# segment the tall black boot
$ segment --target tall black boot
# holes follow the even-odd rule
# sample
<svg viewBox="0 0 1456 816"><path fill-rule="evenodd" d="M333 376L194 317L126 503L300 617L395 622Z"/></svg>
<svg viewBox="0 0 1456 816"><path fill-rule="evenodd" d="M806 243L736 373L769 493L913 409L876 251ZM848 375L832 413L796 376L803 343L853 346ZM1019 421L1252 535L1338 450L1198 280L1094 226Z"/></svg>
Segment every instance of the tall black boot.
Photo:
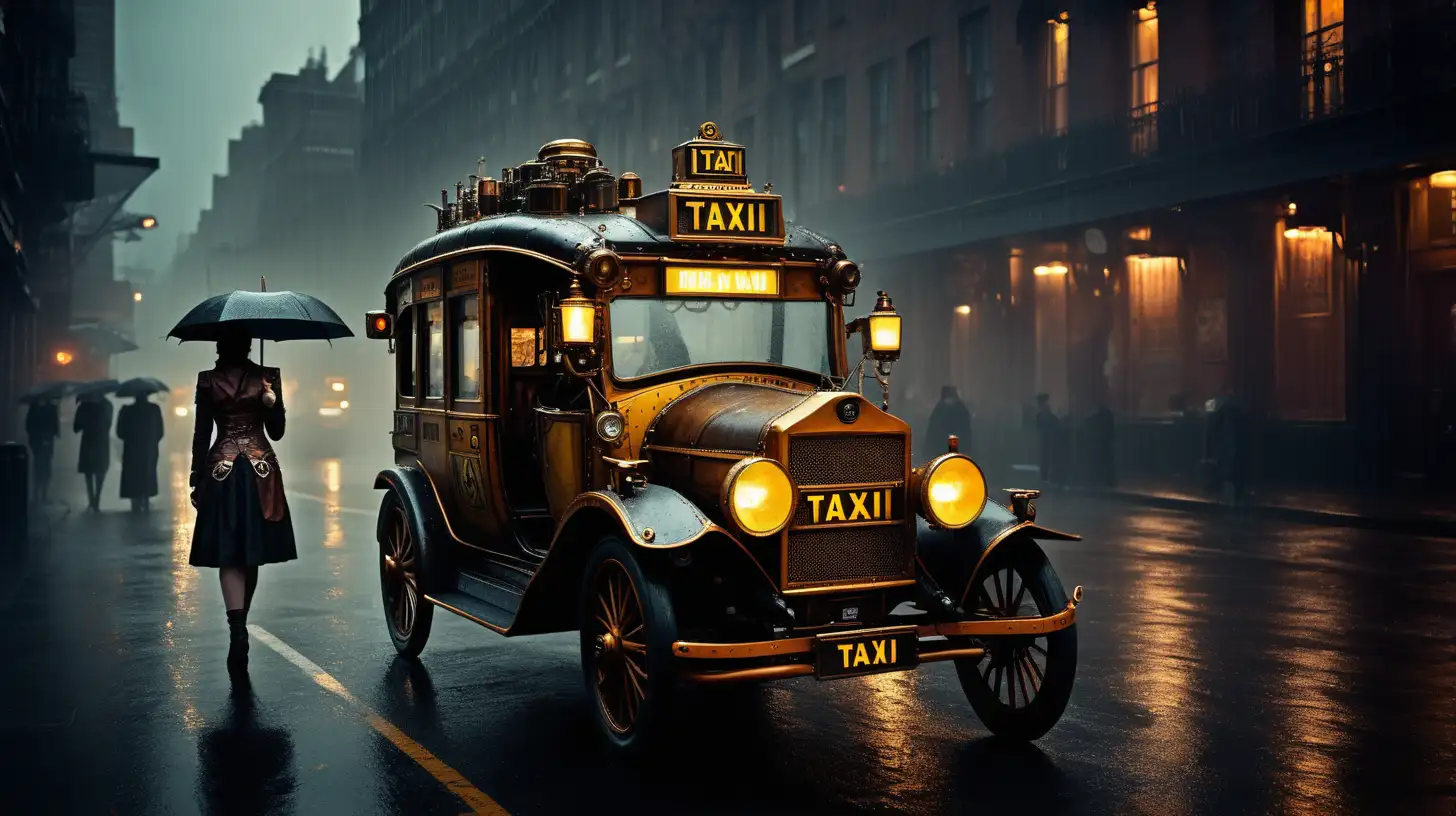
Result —
<svg viewBox="0 0 1456 816"><path fill-rule="evenodd" d="M247 610L243 609L227 610L227 617L230 633L230 646L227 659L227 665L230 672L246 672L247 668L249 644L246 623Z"/></svg>

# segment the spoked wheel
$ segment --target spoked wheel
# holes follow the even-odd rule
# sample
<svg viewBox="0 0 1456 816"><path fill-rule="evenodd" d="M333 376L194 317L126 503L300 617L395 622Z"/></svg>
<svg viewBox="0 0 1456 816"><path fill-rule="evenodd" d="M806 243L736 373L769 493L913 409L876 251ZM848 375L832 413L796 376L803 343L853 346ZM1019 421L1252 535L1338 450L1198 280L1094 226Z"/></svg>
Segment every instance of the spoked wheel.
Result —
<svg viewBox="0 0 1456 816"><path fill-rule="evenodd" d="M399 653L407 657L418 656L428 641L433 615L433 605L423 599L420 577L423 571L423 550L417 539L407 511L402 503L392 493L387 495L381 508L380 563L382 600L392 642Z"/></svg>
<svg viewBox="0 0 1456 816"><path fill-rule="evenodd" d="M1045 734L1059 719L1067 704L1075 676L1077 647L1075 626L1046 635L986 638L986 655L979 659L957 659L956 667L963 690L983 723L995 734L1016 740L1034 740ZM993 560L983 572L977 591L976 616L994 618L1047 616L1065 609L1067 601L1064 590L1049 562L1034 548L1019 547L1005 557L992 556Z"/></svg>
<svg viewBox="0 0 1456 816"><path fill-rule="evenodd" d="M675 620L667 591L648 577L633 554L619 538L604 537L589 560L584 578L581 607L581 644L584 680L599 726L610 742L623 749L639 750L651 742L666 723L674 681L671 668L671 644L675 635Z"/></svg>

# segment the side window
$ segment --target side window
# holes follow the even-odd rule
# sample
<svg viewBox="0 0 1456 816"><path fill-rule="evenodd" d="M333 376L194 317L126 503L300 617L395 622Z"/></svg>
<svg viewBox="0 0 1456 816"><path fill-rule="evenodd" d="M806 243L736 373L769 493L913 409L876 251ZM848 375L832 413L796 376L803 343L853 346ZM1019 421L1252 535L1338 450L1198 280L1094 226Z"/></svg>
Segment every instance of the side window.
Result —
<svg viewBox="0 0 1456 816"><path fill-rule="evenodd" d="M512 327L510 331L511 339L511 367L528 367L544 365L545 359L545 352L541 329L533 327Z"/></svg>
<svg viewBox="0 0 1456 816"><path fill-rule="evenodd" d="M399 395L412 398L416 392L416 378L417 360L415 355L414 332L414 315L417 309L410 307L401 312L396 322L395 337L396 375Z"/></svg>
<svg viewBox="0 0 1456 816"><path fill-rule="evenodd" d="M424 331L426 363L427 367L425 381L424 396L429 399L443 398L444 392L445 358L443 315L443 303L437 300L425 305L425 321Z"/></svg>
<svg viewBox="0 0 1456 816"><path fill-rule="evenodd" d="M477 400L481 398L481 368L479 304L479 294L472 294L467 296L457 297L451 301L451 321L452 329L454 398L462 400Z"/></svg>

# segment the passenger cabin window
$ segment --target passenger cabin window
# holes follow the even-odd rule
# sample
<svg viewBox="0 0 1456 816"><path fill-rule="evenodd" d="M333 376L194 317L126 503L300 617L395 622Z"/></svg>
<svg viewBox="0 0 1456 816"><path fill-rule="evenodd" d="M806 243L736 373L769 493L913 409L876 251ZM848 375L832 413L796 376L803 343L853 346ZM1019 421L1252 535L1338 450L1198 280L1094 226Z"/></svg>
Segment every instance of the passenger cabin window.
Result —
<svg viewBox="0 0 1456 816"><path fill-rule="evenodd" d="M530 327L512 327L510 331L511 337L511 367L528 367L540 365L544 365L544 346L541 340L541 333L538 328Z"/></svg>
<svg viewBox="0 0 1456 816"><path fill-rule="evenodd" d="M398 394L405 397L415 397L415 391L417 361L415 355L414 332L414 308L407 308L398 315L395 332Z"/></svg>
<svg viewBox="0 0 1456 816"><path fill-rule="evenodd" d="M443 312L443 304L437 300L424 306L426 318L425 333L427 367L424 392L424 396L430 399L443 398L445 366Z"/></svg>
<svg viewBox="0 0 1456 816"><path fill-rule="evenodd" d="M451 319L453 339L454 398L461 400L481 400L481 366L479 304L479 294L454 298L451 303Z"/></svg>

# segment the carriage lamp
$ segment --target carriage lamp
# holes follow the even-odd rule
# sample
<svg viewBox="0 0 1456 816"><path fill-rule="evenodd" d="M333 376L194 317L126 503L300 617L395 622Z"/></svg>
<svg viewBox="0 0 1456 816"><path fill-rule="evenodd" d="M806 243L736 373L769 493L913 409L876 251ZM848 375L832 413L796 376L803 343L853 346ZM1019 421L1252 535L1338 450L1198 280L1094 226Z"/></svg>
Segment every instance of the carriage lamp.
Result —
<svg viewBox="0 0 1456 816"><path fill-rule="evenodd" d="M795 488L786 470L776 461L760 457L750 457L740 461L730 469L724 484L721 499L722 510L743 532L756 536L767 536L777 533L789 523L795 503Z"/></svg>
<svg viewBox="0 0 1456 816"><path fill-rule="evenodd" d="M901 330L901 317L894 309L890 298L885 291L878 291L877 301L872 311L866 317L855 319L848 328L851 333L858 331L862 334L866 356L870 356L882 363L894 362L900 358Z"/></svg>
<svg viewBox="0 0 1456 816"><path fill-rule="evenodd" d="M578 279L574 276L567 296L558 303L560 324L559 341L561 345L569 347L585 347L594 345L596 337L596 303L585 296Z"/></svg>
<svg viewBox="0 0 1456 816"><path fill-rule="evenodd" d="M69 365L74 360L74 355L68 351L62 350L56 352L54 356L55 361L58 365L63 366Z"/></svg>
<svg viewBox="0 0 1456 816"><path fill-rule="evenodd" d="M366 336L371 339L390 339L393 334L393 318L387 311L371 311L366 313Z"/></svg>
<svg viewBox="0 0 1456 816"><path fill-rule="evenodd" d="M980 516L987 499L987 489L984 475L976 464L967 456L953 452L939 456L917 470L913 476L920 512L930 523L940 528L955 529L963 528Z"/></svg>

